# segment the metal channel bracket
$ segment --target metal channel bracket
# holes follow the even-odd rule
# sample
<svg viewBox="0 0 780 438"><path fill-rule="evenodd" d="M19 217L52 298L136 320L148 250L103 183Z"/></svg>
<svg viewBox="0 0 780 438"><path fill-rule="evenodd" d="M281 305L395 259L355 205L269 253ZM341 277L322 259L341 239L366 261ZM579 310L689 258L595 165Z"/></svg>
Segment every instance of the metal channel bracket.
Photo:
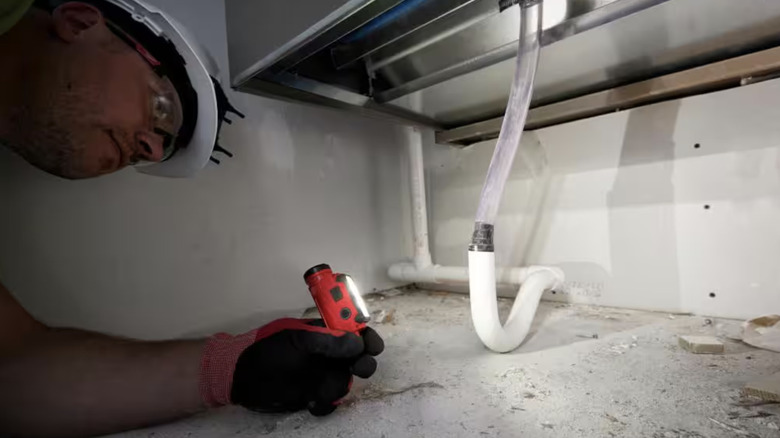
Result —
<svg viewBox="0 0 780 438"><path fill-rule="evenodd" d="M536 108L530 110L525 129L531 130L663 101L757 82L756 77L773 77L780 72L780 46L762 51L729 59L631 84ZM504 118L499 117L436 133L436 142L441 144L468 145L482 141L497 138Z"/></svg>

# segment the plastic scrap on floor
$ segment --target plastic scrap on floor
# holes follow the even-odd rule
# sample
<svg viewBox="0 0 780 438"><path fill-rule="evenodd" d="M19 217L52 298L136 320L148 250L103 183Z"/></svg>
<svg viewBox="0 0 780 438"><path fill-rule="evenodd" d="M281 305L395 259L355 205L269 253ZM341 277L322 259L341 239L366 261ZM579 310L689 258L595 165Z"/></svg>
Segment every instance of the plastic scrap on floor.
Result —
<svg viewBox="0 0 780 438"><path fill-rule="evenodd" d="M780 315L768 315L748 320L743 324L742 341L750 345L760 348L777 352L780 352Z"/></svg>

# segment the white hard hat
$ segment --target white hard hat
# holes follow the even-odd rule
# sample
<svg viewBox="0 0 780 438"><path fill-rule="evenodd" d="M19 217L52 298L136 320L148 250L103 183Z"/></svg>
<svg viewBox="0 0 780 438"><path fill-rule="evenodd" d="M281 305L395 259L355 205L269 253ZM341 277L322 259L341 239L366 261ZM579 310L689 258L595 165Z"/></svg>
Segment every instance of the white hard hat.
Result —
<svg viewBox="0 0 780 438"><path fill-rule="evenodd" d="M216 151L232 155L218 145L218 135L227 111L244 116L229 104L218 80L218 67L207 51L203 49L181 24L160 9L140 0L79 0L93 5L100 9L108 23L119 28L131 38L137 50L160 66L158 74L166 76L174 86L181 102L184 121L176 140L173 152L164 161L137 166L138 171L154 175L172 177L187 177L202 169L211 160L220 162L211 156ZM46 3L52 9L67 0L38 0L36 4Z"/></svg>

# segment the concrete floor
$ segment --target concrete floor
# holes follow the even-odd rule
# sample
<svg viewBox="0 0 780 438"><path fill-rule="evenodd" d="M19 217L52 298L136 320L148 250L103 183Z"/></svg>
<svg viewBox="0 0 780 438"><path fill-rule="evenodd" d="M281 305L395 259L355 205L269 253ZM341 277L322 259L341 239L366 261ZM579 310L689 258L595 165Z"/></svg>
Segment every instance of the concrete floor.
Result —
<svg viewBox="0 0 780 438"><path fill-rule="evenodd" d="M740 397L740 388L749 380L780 371L780 354L756 349L730 339L738 335L740 322L699 317L543 302L528 340L514 353L501 355L487 351L478 340L470 323L468 298L464 295L417 290L392 296L372 295L368 304L373 312L385 310L392 315L385 323L373 325L384 337L387 347L376 375L370 381L356 381L349 399L332 415L321 420L302 413L283 415L256 414L232 406L169 425L118 435L124 437L379 437L633 437L780 437L780 404L756 404ZM726 340L725 355L693 355L677 347L678 334L713 334ZM507 313L512 301L501 300L501 312Z"/></svg>

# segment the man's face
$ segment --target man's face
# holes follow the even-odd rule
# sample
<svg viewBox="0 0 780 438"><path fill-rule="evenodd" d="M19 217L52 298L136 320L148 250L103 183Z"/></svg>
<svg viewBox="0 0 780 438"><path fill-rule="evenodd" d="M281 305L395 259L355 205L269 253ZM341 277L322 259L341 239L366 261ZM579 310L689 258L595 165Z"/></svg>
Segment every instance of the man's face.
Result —
<svg viewBox="0 0 780 438"><path fill-rule="evenodd" d="M39 126L36 133L30 134L30 151L21 154L35 165L51 173L68 178L87 178L113 172L139 161L160 161L163 157L163 137L155 132L154 113L155 95L176 96L170 84L158 77L144 58L108 29L99 12L91 6L78 3L68 3L59 7L52 16L54 28L58 36L56 55L58 67L49 89L42 89L36 96L33 116Z"/></svg>

